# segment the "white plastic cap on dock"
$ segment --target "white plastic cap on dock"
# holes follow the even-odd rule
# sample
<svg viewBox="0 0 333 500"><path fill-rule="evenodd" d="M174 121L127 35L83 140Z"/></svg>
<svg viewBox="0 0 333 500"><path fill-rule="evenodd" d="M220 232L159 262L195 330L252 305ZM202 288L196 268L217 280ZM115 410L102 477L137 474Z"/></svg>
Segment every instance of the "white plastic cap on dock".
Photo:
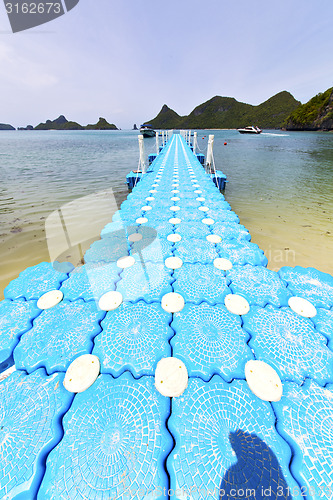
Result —
<svg viewBox="0 0 333 500"><path fill-rule="evenodd" d="M167 240L174 243L181 241L182 238L181 235L180 235L176 233L171 233L171 234L167 236Z"/></svg>
<svg viewBox="0 0 333 500"><path fill-rule="evenodd" d="M296 313L304 317L311 318L317 315L317 311L315 307L312 303L305 299L297 296L294 296L289 298L288 303L289 307Z"/></svg>
<svg viewBox="0 0 333 500"><path fill-rule="evenodd" d="M198 197L197 196L196 201L203 202L205 201L205 198L203 197Z"/></svg>
<svg viewBox="0 0 333 500"><path fill-rule="evenodd" d="M212 235L207 235L206 237L207 241L209 241L211 243L220 243L222 240L221 236L214 234L210 234Z"/></svg>
<svg viewBox="0 0 333 500"><path fill-rule="evenodd" d="M178 197L173 197L172 196L171 201L180 201L180 198Z"/></svg>
<svg viewBox="0 0 333 500"><path fill-rule="evenodd" d="M214 219L210 218L206 218L202 220L202 224L203 223L207 225L211 225L214 224L215 220L214 222Z"/></svg>
<svg viewBox="0 0 333 500"><path fill-rule="evenodd" d="M59 290L52 290L48 292L47 292L41 296L37 302L37 307L44 310L49 309L53 307L62 301L63 297L63 293Z"/></svg>
<svg viewBox="0 0 333 500"><path fill-rule="evenodd" d="M180 191L176 189L173 189L171 192L175 194L179 193Z"/></svg>
<svg viewBox="0 0 333 500"><path fill-rule="evenodd" d="M128 240L131 242L136 242L141 241L143 237L142 234L138 233L131 233L133 234L129 235ZM119 267L121 267L120 265Z"/></svg>
<svg viewBox="0 0 333 500"><path fill-rule="evenodd" d="M183 394L187 387L188 383L188 373L185 364L177 358L173 357L168 357L160 360L157 365L155 373L155 387L163 396L170 397L178 397Z"/></svg>
<svg viewBox="0 0 333 500"><path fill-rule="evenodd" d="M170 269L178 269L183 266L183 261L178 257L170 257L165 260L165 266Z"/></svg>
<svg viewBox="0 0 333 500"><path fill-rule="evenodd" d="M229 294L225 297L224 301L226 308L232 313L238 315L243 315L248 313L250 309L250 307L248 301L243 297L239 295L235 294Z"/></svg>
<svg viewBox="0 0 333 500"><path fill-rule="evenodd" d="M245 366L245 374L246 380L250 389L256 396L262 400L275 402L280 401L283 391L282 383L278 374L271 366L264 362L259 360L249 360Z"/></svg>
<svg viewBox="0 0 333 500"><path fill-rule="evenodd" d="M73 393L79 393L83 392L87 389L94 383L98 376L100 371L100 362L97 356L89 354L85 354L77 358L71 363L66 372L64 379L63 384L66 390Z"/></svg>
<svg viewBox="0 0 333 500"><path fill-rule="evenodd" d="M99 308L104 311L109 311L114 310L120 306L123 301L123 298L121 293L116 291L110 291L101 296L101 297L98 304Z"/></svg>
<svg viewBox="0 0 333 500"><path fill-rule="evenodd" d="M180 210L180 207L175 205L173 206L172 207L171 205L170 210L175 212Z"/></svg>
<svg viewBox="0 0 333 500"><path fill-rule="evenodd" d="M144 206L140 209L143 211L148 211L152 210L152 206L147 205L145 206Z"/></svg>
<svg viewBox="0 0 333 500"><path fill-rule="evenodd" d="M169 223L176 225L181 223L181 219L176 217L171 218L169 219Z"/></svg>
<svg viewBox="0 0 333 500"><path fill-rule="evenodd" d="M183 297L179 294L177 293L171 292L163 296L161 303L162 308L166 311L172 313L180 312L184 307L185 306L185 302Z"/></svg>
<svg viewBox="0 0 333 500"><path fill-rule="evenodd" d="M213 263L214 265L217 269L225 271L230 270L233 266L232 262L230 260L223 258L216 258Z"/></svg>
<svg viewBox="0 0 333 500"><path fill-rule="evenodd" d="M198 207L198 210L205 212L208 212L209 211L209 207L205 206L202 206Z"/></svg>
<svg viewBox="0 0 333 500"><path fill-rule="evenodd" d="M195 190L194 193L197 194L202 194L202 191L200 190Z"/></svg>
<svg viewBox="0 0 333 500"><path fill-rule="evenodd" d="M155 199L155 197L146 197L146 201L154 201Z"/></svg>
<svg viewBox="0 0 333 500"><path fill-rule="evenodd" d="M136 219L136 223L139 224L143 224L148 222L148 219L145 217L138 217L140 218Z"/></svg>
<svg viewBox="0 0 333 500"><path fill-rule="evenodd" d="M153 189L148 192L153 194L158 192L157 191L157 190Z"/></svg>
<svg viewBox="0 0 333 500"><path fill-rule="evenodd" d="M117 261L117 266L123 269L130 267L135 264L135 260L133 256L126 256L119 258Z"/></svg>

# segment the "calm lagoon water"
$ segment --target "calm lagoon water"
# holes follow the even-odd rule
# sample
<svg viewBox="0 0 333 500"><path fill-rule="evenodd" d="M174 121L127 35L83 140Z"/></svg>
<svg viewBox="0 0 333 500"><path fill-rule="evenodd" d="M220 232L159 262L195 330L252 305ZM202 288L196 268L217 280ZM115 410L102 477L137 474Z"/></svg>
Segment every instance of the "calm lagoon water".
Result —
<svg viewBox="0 0 333 500"><path fill-rule="evenodd" d="M69 250L61 256L77 265L90 242L98 238L101 229L111 218L116 208L127 195L126 174L138 165L138 150L137 131L17 132L2 132L0 134L0 299L6 285L27 267L52 258L61 253L61 238L69 239L73 246L80 241L86 242L78 250ZM244 136L233 130L219 131L198 131L199 149L206 151L209 132L215 134L214 151L216 167L226 173L228 180L225 196L240 219L252 234L252 240L264 250L269 260L269 267L276 270L285 265L313 266L325 272L333 273L333 134L325 133L264 131L260 136ZM69 230L69 236L55 232L56 220L60 220ZM146 154L155 152L155 139L145 139Z"/></svg>

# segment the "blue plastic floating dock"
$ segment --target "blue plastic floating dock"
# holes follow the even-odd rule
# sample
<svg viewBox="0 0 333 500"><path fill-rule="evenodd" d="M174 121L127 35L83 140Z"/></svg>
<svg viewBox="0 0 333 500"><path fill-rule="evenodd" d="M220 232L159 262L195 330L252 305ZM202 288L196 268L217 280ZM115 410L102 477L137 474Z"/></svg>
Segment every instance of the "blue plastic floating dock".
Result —
<svg viewBox="0 0 333 500"><path fill-rule="evenodd" d="M97 500L126 499L145 500L170 498L179 500L284 499L333 499L333 277L311 268L283 268L277 273L266 269L267 259L220 192L224 174L213 175L205 173L203 155L194 155L190 145L178 134L174 134L157 156L151 155L147 174L130 173L126 179L133 191L85 254L85 264L75 269L71 265L42 263L26 270L4 290L5 299L0 304L0 498L6 500ZM273 403L261 400L251 392L245 377L245 364L251 360L264 361L277 371L283 385L282 399ZM186 365L189 378L187 387L181 396L169 398L157 391L154 378L157 364L166 357L177 358ZM70 394L63 386L64 374L73 360L84 354L95 354L100 360L100 376L85 392ZM64 300L49 309L40 310L36 303L44 294L53 290L62 291ZM162 308L163 297L170 293L180 294L185 306L173 314ZM250 310L239 315L227 308L229 296L246 300ZM101 310L98 300L110 291L118 302L107 311ZM290 306L296 296L302 301L296 313Z"/></svg>

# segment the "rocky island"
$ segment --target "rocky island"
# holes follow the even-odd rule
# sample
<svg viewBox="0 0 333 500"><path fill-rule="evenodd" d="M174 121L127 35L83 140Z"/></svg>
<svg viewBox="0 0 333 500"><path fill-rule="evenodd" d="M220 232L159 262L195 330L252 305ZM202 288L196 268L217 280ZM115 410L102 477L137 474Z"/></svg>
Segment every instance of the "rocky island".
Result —
<svg viewBox="0 0 333 500"><path fill-rule="evenodd" d="M287 130L301 130L316 131L320 130L327 131L333 130L333 86L324 92L316 95L306 103L299 106L289 115L285 122L284 127Z"/></svg>
<svg viewBox="0 0 333 500"><path fill-rule="evenodd" d="M159 114L153 119L148 121L154 128L173 129L171 128L198 129L229 129L245 127L249 124L263 128L267 128L280 129L286 119L301 103L294 98L288 91L282 91L261 104L255 106L237 101L236 98L216 96L204 103L199 105L187 116L180 116L166 105L163 106Z"/></svg>
<svg viewBox="0 0 333 500"><path fill-rule="evenodd" d="M58 118L52 121L48 119L45 123L41 123L34 128L34 130L118 130L118 128L113 124L108 123L105 118L100 117L98 122L95 124L88 124L87 126L83 126L76 122L67 120L64 115L60 115Z"/></svg>
<svg viewBox="0 0 333 500"><path fill-rule="evenodd" d="M0 123L0 130L16 130L12 125L8 124Z"/></svg>

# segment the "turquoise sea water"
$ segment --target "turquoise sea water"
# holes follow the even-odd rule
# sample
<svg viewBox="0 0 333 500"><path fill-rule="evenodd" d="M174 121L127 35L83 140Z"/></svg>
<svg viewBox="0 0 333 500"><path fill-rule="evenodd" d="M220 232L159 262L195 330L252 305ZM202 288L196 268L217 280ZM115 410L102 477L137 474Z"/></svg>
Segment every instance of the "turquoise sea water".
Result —
<svg viewBox="0 0 333 500"><path fill-rule="evenodd" d="M102 227L111 219L112 213L127 195L126 174L138 165L138 150L137 131L20 132L0 132L0 299L4 286L25 268L50 258L57 235L52 233L52 221L60 208L67 224L72 224L72 242L86 241L78 256L69 251L64 257L76 264L91 241L97 238ZM244 136L233 130L219 131L198 131L199 148L205 152L209 133L215 134L214 151L216 167L227 173L228 181L225 196L244 224L251 232L253 240L265 250L271 269L277 269L286 264L291 265L313 266L323 271L333 274L333 134L325 133L265 131L260 136ZM155 139L145 139L146 154L155 152Z"/></svg>

